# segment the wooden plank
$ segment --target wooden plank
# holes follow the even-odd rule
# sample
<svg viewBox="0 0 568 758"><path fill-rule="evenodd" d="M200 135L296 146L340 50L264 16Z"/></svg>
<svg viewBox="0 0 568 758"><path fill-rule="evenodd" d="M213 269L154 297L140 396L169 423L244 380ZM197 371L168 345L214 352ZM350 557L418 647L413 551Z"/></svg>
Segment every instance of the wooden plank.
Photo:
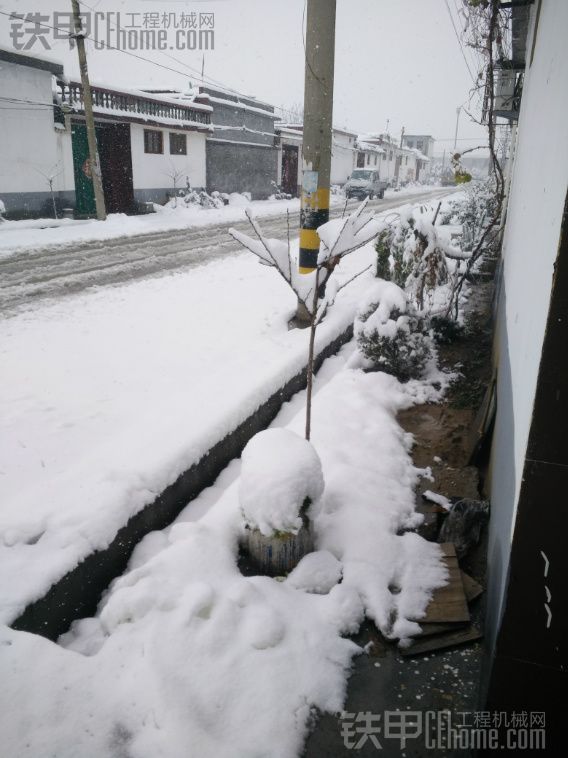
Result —
<svg viewBox="0 0 568 758"><path fill-rule="evenodd" d="M447 585L434 591L432 599L426 611L426 615L422 619L418 619L418 623L467 622L470 618L468 607L461 577L461 573L453 544L449 543L442 543L441 547L444 555L444 561L449 572L449 581Z"/></svg>
<svg viewBox="0 0 568 758"><path fill-rule="evenodd" d="M424 623L420 622L422 632L412 636L417 639L447 632L455 631L462 628L467 625L467 622L445 623Z"/></svg>
<svg viewBox="0 0 568 758"><path fill-rule="evenodd" d="M479 639L483 636L480 630L472 625L454 632L450 632L429 637L423 640L419 639L408 647L400 650L401 654L405 657L409 657L429 652L445 649L469 642Z"/></svg>
<svg viewBox="0 0 568 758"><path fill-rule="evenodd" d="M464 590L467 602L470 603L482 594L484 590L482 586L474 579L463 571L461 571L461 577Z"/></svg>

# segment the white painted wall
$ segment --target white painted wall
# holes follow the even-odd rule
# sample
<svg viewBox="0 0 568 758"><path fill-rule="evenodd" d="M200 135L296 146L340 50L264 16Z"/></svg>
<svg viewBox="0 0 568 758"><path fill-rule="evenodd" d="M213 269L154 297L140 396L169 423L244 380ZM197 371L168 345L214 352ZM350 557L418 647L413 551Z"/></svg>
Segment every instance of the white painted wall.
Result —
<svg viewBox="0 0 568 758"><path fill-rule="evenodd" d="M131 124L131 139L133 182L134 190L173 188L173 181L171 177L174 168L184 174L177 184L178 188L185 187L185 177L188 176L192 187L206 187L206 168L205 145L206 137L204 133L189 131L184 132L174 129L151 127L145 127L139 124ZM144 152L144 128L154 129L163 132L163 154L149 154ZM187 155L171 155L169 151L169 133L177 131L187 135Z"/></svg>
<svg viewBox="0 0 568 758"><path fill-rule="evenodd" d="M510 548L533 408L538 373L564 205L568 186L568 50L565 37L568 26L568 3L563 0L546 0L541 5L534 59L531 66L528 59L519 120L517 140L503 248L503 267L499 299L496 348L498 364L497 413L492 453L490 490L492 507L488 555L490 583L488 597L488 615L490 642L494 641L501 612L503 595L506 584ZM531 36L534 32L535 8L531 7L531 32L527 46L527 56L531 50Z"/></svg>
<svg viewBox="0 0 568 758"><path fill-rule="evenodd" d="M71 140L70 131L55 127L52 108L38 105L34 108L23 104L3 101L0 111L0 197L5 193L49 192L49 186L43 174L59 172L54 182L54 190L74 191ZM52 76L50 72L16 64L0 61L0 97L27 100L48 106L52 103Z"/></svg>
<svg viewBox="0 0 568 758"><path fill-rule="evenodd" d="M336 184L340 185L344 184L356 165L356 159L357 151L355 148L356 136L345 134L335 130L333 132L331 170L331 184Z"/></svg>

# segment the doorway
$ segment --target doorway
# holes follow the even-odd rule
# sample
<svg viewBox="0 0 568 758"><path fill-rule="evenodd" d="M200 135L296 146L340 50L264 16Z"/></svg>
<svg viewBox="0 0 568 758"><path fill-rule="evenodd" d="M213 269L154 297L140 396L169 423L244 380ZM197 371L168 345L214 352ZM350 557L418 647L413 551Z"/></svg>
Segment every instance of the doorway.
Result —
<svg viewBox="0 0 568 758"><path fill-rule="evenodd" d="M95 124L95 130L100 162L105 203L107 213L132 213L135 209L131 152L130 127L128 123L99 123ZM84 123L72 123L72 145L76 201L75 216L80 217L95 217L96 209L88 146L86 127Z"/></svg>
<svg viewBox="0 0 568 758"><path fill-rule="evenodd" d="M282 145L282 176L281 183L282 191L297 197L298 191L298 165L299 153L298 146L288 145Z"/></svg>
<svg viewBox="0 0 568 758"><path fill-rule="evenodd" d="M130 131L130 125L122 123L98 123L96 127L96 133L102 177L103 189L107 213L131 213L134 209L134 199Z"/></svg>

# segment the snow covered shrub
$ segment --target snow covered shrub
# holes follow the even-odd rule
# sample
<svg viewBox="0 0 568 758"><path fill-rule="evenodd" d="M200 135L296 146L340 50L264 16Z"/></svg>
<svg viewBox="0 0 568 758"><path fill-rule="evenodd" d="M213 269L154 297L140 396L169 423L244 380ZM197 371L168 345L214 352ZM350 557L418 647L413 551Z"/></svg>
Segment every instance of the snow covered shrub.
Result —
<svg viewBox="0 0 568 758"><path fill-rule="evenodd" d="M497 197L495 181L491 178L483 182L473 182L467 189L465 199L458 206L456 210L457 222L463 225L463 236L462 249L471 250L476 246L482 235L485 228L494 216L496 212L498 202Z"/></svg>
<svg viewBox="0 0 568 758"><path fill-rule="evenodd" d="M426 292L447 281L448 271L445 255L446 247L440 239L432 220L433 209L420 206L406 206L379 236L375 248L377 252L377 276L387 280L392 280L400 287L405 289L421 311L424 306L424 297Z"/></svg>
<svg viewBox="0 0 568 758"><path fill-rule="evenodd" d="M426 323L409 303L403 290L392 282L379 282L370 292L355 321L355 332L359 349L368 362L369 368L391 374L403 381L420 377L432 352L431 341L426 331Z"/></svg>
<svg viewBox="0 0 568 758"><path fill-rule="evenodd" d="M437 344L451 344L460 338L463 333L463 326L457 321L448 316L437 315L430 318L430 326L432 330L434 339Z"/></svg>
<svg viewBox="0 0 568 758"><path fill-rule="evenodd" d="M376 271L376 275L377 277L387 281L391 280L390 257L390 246L389 241L390 233L388 228L378 235L375 245L375 249L377 254Z"/></svg>

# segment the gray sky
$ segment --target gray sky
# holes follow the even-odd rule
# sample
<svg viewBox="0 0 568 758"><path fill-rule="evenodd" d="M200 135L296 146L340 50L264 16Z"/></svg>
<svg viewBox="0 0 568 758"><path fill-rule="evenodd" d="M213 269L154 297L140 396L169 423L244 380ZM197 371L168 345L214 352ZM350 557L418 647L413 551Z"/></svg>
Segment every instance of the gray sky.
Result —
<svg viewBox="0 0 568 758"><path fill-rule="evenodd" d="M337 0L336 57L334 123L360 132L385 130L389 118L389 133L399 136L403 124L407 133L431 134L437 139L436 152L452 148L457 106L467 104L472 81L450 21L447 4L457 25L460 0L404 0ZM168 0L88 0L88 5L98 12L120 12L124 26L135 20L142 27L143 14L176 13L178 22L182 13L214 12L215 49L205 52L205 75L280 107L303 101L304 54L302 41L304 0L191 0L185 3ZM147 84L182 86L190 79L199 80L186 66L201 71L202 53L198 50L134 51L148 60L142 61L117 51L97 50L88 45L90 78L115 86L136 86ZM49 15L53 25L53 11L69 12L71 0L0 0L1 11L25 13L37 11ZM49 38L50 52L37 42L28 52L63 61L68 76L79 76L75 50L70 51L66 41ZM485 142L485 131L461 112L459 133L461 149ZM11 49L10 20L0 15L0 45ZM477 69L471 51L464 52L475 75ZM168 46L175 43L175 29L167 29ZM156 63L178 70L179 74L156 67ZM141 14L133 18L126 13Z"/></svg>

